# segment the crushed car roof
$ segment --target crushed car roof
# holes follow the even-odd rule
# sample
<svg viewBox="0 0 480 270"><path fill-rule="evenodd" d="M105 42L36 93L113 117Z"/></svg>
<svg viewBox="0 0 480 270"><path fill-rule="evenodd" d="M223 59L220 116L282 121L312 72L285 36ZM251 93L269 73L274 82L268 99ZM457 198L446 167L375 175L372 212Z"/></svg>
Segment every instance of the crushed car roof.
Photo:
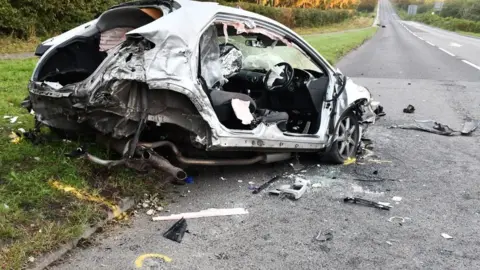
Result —
<svg viewBox="0 0 480 270"><path fill-rule="evenodd" d="M264 16L238 8L229 7L220 5L214 2L201 2L186 0L177 0L176 2L180 4L181 8L151 23L131 31L128 35L140 34L141 35L148 39L153 38L160 32L164 33L171 32L191 44L212 20L216 14L234 15L248 19L258 19L281 28L287 28L276 21Z"/></svg>

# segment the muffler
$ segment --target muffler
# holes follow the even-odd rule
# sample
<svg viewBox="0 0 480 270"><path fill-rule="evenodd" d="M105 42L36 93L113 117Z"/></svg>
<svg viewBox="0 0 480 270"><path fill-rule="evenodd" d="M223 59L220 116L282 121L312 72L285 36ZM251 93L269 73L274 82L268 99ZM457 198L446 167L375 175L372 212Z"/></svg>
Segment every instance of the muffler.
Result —
<svg viewBox="0 0 480 270"><path fill-rule="evenodd" d="M155 168L159 169L175 177L179 180L183 180L187 178L187 176L186 172L179 168L172 165L168 160L157 154L152 151L144 151L142 157L150 164Z"/></svg>

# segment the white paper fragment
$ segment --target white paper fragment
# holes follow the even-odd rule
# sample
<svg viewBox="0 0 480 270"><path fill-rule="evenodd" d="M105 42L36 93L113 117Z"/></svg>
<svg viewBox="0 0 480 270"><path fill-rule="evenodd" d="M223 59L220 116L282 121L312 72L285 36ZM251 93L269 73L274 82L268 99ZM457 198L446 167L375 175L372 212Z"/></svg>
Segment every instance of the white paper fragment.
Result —
<svg viewBox="0 0 480 270"><path fill-rule="evenodd" d="M20 128L17 130L21 132L24 133L27 131L23 128Z"/></svg>
<svg viewBox="0 0 480 270"><path fill-rule="evenodd" d="M38 157L34 157L34 160L38 161L42 160Z"/></svg>
<svg viewBox="0 0 480 270"><path fill-rule="evenodd" d="M51 82L45 81L44 84L45 84L52 88L56 90L60 89L64 86L60 84L61 83L55 82Z"/></svg>
<svg viewBox="0 0 480 270"><path fill-rule="evenodd" d="M17 116L10 118L10 123L12 123L12 124L16 122L18 118L18 116Z"/></svg>
<svg viewBox="0 0 480 270"><path fill-rule="evenodd" d="M400 202L402 199L402 197L396 196L395 196L391 199L396 202Z"/></svg>
<svg viewBox="0 0 480 270"><path fill-rule="evenodd" d="M250 108L250 101L245 101L238 99L232 99L232 100L231 104L235 114L238 119L241 120L243 125L249 125L254 120L253 116L250 111L249 106Z"/></svg>
<svg viewBox="0 0 480 270"><path fill-rule="evenodd" d="M12 116L6 115L2 117L5 119L9 119L13 117Z"/></svg>
<svg viewBox="0 0 480 270"><path fill-rule="evenodd" d="M173 214L169 216L161 216L153 217L152 220L155 221L174 220L178 220L182 218L189 219L205 217L224 216L235 215L248 214L248 211L244 208L237 208L223 209L209 208L211 209L204 210L197 212L193 212L177 214Z"/></svg>
<svg viewBox="0 0 480 270"><path fill-rule="evenodd" d="M445 233L441 233L441 236L446 239L453 239L453 237Z"/></svg>

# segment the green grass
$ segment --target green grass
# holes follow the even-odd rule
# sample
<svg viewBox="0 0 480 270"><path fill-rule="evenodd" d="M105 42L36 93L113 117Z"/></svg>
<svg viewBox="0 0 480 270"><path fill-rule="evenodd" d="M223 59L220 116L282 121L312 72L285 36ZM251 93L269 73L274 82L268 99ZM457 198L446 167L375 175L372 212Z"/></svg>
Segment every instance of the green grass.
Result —
<svg viewBox="0 0 480 270"><path fill-rule="evenodd" d="M116 168L111 170L93 165L82 159L70 159L63 156L78 146L77 142L65 142L61 140L35 145L24 138L19 144L12 144L9 134L19 128L29 129L33 127L33 116L19 105L27 95L27 84L37 59L0 61L0 150L0 210L0 269L19 269L24 266L29 256L36 257L47 251L54 249L64 242L79 236L85 228L102 218L106 212L104 206L76 199L71 195L55 189L48 184L48 180L54 179L94 194L100 194L115 202L120 196L143 194L156 183L153 175L139 177L132 171L122 168ZM18 116L17 122L12 124L3 115ZM98 155L107 156L104 152L94 149Z"/></svg>
<svg viewBox="0 0 480 270"><path fill-rule="evenodd" d="M372 28L362 29L357 31L353 31L340 33L334 33L314 35L305 37L306 40L316 49L332 64L336 64L339 59L352 50L358 47L375 34L377 27L370 27Z"/></svg>
<svg viewBox="0 0 480 270"><path fill-rule="evenodd" d="M33 116L19 105L27 95L27 84L37 60L33 59L0 61L0 150L0 223L0 269L19 269L25 265L29 256L36 257L57 247L62 243L77 237L83 232L84 228L96 222L106 214L104 206L79 200L70 195L52 188L47 180L55 179L61 182L89 192L93 194L100 194L114 201L122 196L140 195L146 192L152 193L153 187L158 180L158 175L142 175L140 179L135 172L122 168L107 169L93 165L82 159L68 159L64 155L77 147L80 142L66 142L59 140L35 145L24 138L19 144L12 143L9 134L20 128L27 130L33 127ZM374 34L376 27L356 31L309 36L305 38L322 54L333 64L346 53L360 45ZM8 119L4 119L3 115L18 116L17 123L10 123ZM106 157L104 152L94 148L95 154ZM48 135L48 131L43 130L44 135Z"/></svg>

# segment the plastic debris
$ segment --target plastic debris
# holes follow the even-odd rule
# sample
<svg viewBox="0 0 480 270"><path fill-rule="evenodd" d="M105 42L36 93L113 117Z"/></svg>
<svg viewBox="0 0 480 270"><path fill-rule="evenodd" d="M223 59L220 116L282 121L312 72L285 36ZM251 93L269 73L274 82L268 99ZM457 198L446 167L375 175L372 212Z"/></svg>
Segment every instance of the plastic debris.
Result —
<svg viewBox="0 0 480 270"><path fill-rule="evenodd" d="M441 236L446 239L453 239L453 237L445 233L441 233Z"/></svg>
<svg viewBox="0 0 480 270"><path fill-rule="evenodd" d="M410 114L414 112L415 111L415 107L412 105L408 105L407 107L403 109L404 114L405 113L409 113Z"/></svg>
<svg viewBox="0 0 480 270"><path fill-rule="evenodd" d="M7 204L3 204L3 206L5 209L9 209L9 206Z"/></svg>
<svg viewBox="0 0 480 270"><path fill-rule="evenodd" d="M31 257L28 257L28 261L32 263L36 260L35 259L33 256L29 256Z"/></svg>
<svg viewBox="0 0 480 270"><path fill-rule="evenodd" d="M392 197L392 200L396 202L400 202L402 199L402 197L397 196L393 196L395 197Z"/></svg>
<svg viewBox="0 0 480 270"><path fill-rule="evenodd" d="M236 182L240 183L243 183L243 180L239 180Z"/></svg>
<svg viewBox="0 0 480 270"><path fill-rule="evenodd" d="M318 183L314 183L316 184L312 184L313 189L314 188L318 188L322 187L322 184Z"/></svg>
<svg viewBox="0 0 480 270"><path fill-rule="evenodd" d="M145 213L150 216L154 214L155 214L155 210L151 209L150 209Z"/></svg>
<svg viewBox="0 0 480 270"><path fill-rule="evenodd" d="M16 132L11 132L11 134L9 136L10 140L11 138L11 143L15 144L19 144L22 138L15 133Z"/></svg>
<svg viewBox="0 0 480 270"><path fill-rule="evenodd" d="M223 181L226 181L226 178L222 177L219 178Z"/></svg>
<svg viewBox="0 0 480 270"><path fill-rule="evenodd" d="M193 177L192 176L188 176L185 180L185 183L189 184L193 184L194 182Z"/></svg>
<svg viewBox="0 0 480 270"><path fill-rule="evenodd" d="M269 193L274 195L285 196L295 200L298 200L305 192L311 184L311 182L302 178L298 177L297 176L293 185L283 185L273 190L270 190Z"/></svg>
<svg viewBox="0 0 480 270"><path fill-rule="evenodd" d="M26 130L23 128L19 128L18 131L20 131L22 133L26 133Z"/></svg>
<svg viewBox="0 0 480 270"><path fill-rule="evenodd" d="M332 230L328 230L323 232L321 231L319 232L315 238L317 240L321 242L324 242L329 241L333 239L333 232Z"/></svg>
<svg viewBox="0 0 480 270"><path fill-rule="evenodd" d="M350 157L344 161L344 165L348 165L356 163L356 158L352 158Z"/></svg>
<svg viewBox="0 0 480 270"><path fill-rule="evenodd" d="M209 208L211 209L204 210L197 212L191 212L179 214L175 214L168 216L161 216L153 217L152 220L154 221L173 220L177 220L182 218L189 219L206 217L223 216L235 215L248 214L248 211L244 208L235 208L223 209Z"/></svg>
<svg viewBox="0 0 480 270"><path fill-rule="evenodd" d="M34 160L38 161L42 160L38 157L34 157Z"/></svg>
<svg viewBox="0 0 480 270"><path fill-rule="evenodd" d="M372 207L377 208L384 210L390 210L391 207L389 203L377 202L372 201L356 197L346 197L345 199L344 197L344 202L349 203L359 204Z"/></svg>
<svg viewBox="0 0 480 270"><path fill-rule="evenodd" d="M181 217L181 219L174 223L174 225L168 230L163 234L164 237L171 240L176 242L181 243L182 240L187 228L187 223L185 219Z"/></svg>
<svg viewBox="0 0 480 270"><path fill-rule="evenodd" d="M404 223L406 219L402 217L394 216L392 218L391 216L388 220L389 222L396 223Z"/></svg>

